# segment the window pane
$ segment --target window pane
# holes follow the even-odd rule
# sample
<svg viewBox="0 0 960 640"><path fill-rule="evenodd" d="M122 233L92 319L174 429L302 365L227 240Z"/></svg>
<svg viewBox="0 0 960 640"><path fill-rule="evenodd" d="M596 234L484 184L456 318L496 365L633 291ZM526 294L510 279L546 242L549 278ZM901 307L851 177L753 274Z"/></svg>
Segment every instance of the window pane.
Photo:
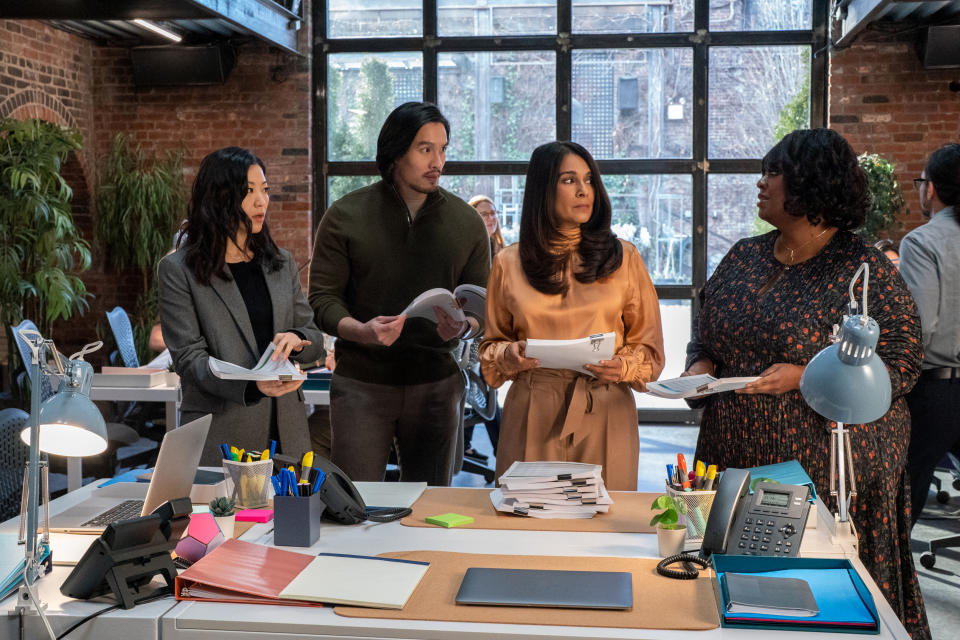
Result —
<svg viewBox="0 0 960 640"><path fill-rule="evenodd" d="M759 176L755 174L708 174L707 262L708 278L733 244L740 239L769 231L773 227L757 217L757 183Z"/></svg>
<svg viewBox="0 0 960 640"><path fill-rule="evenodd" d="M362 54L337 54L328 56L328 159L332 161L359 160L374 160L376 153L376 141L382 124L393 109L403 103L422 100L422 55L418 53L398 53Z"/></svg>
<svg viewBox="0 0 960 640"><path fill-rule="evenodd" d="M665 358L665 366L659 379L668 379L678 377L684 370L687 343L690 339L691 315L691 302L687 300L661 300L659 303L661 315ZM634 392L637 407L643 409L689 409L684 400L676 399L665 399L651 394Z"/></svg>
<svg viewBox="0 0 960 640"><path fill-rule="evenodd" d="M711 47L709 62L709 158L762 158L768 150L787 133L797 128L809 128L809 92L810 46L775 46L771 47Z"/></svg>
<svg viewBox="0 0 960 640"><path fill-rule="evenodd" d="M438 56L439 107L451 124L450 144L447 156L448 160L528 160L533 149L541 144L555 139L555 53L534 51L530 52L501 52L443 53Z"/></svg>
<svg viewBox="0 0 960 640"><path fill-rule="evenodd" d="M496 208L502 236L507 245L515 243L519 236L519 227L525 177L520 175L478 176L456 175L444 175L441 180L441 186L466 201L476 195L485 195L492 199Z"/></svg>
<svg viewBox="0 0 960 640"><path fill-rule="evenodd" d="M345 195L355 190L373 183L379 180L381 176L378 175L374 176L329 176L327 181L328 195L328 206Z"/></svg>
<svg viewBox="0 0 960 640"><path fill-rule="evenodd" d="M681 32L693 30L693 16L695 0L675 0L671 2L658 2L611 0L573 0L572 7L573 31L580 33L636 33Z"/></svg>
<svg viewBox="0 0 960 640"><path fill-rule="evenodd" d="M656 284L687 284L691 282L691 214L692 180L690 175L611 175L603 175L603 182L611 201L613 212L613 228L618 237L630 241L639 249L651 277Z"/></svg>
<svg viewBox="0 0 960 640"><path fill-rule="evenodd" d="M327 0L328 37L336 38L408 36L422 36L422 0L376 0L376 2L357 2L353 0Z"/></svg>
<svg viewBox="0 0 960 640"><path fill-rule="evenodd" d="M544 0L438 0L438 31L440 36L472 36L538 34L556 33L557 27L555 2Z"/></svg>
<svg viewBox="0 0 960 640"><path fill-rule="evenodd" d="M572 115L572 138L589 149L596 158L667 158L692 157L692 49L642 49L638 50L578 50L573 52Z"/></svg>
<svg viewBox="0 0 960 640"><path fill-rule="evenodd" d="M778 0L758 2L754 0L710 0L710 29L714 31L746 31L810 29L812 24L811 0Z"/></svg>

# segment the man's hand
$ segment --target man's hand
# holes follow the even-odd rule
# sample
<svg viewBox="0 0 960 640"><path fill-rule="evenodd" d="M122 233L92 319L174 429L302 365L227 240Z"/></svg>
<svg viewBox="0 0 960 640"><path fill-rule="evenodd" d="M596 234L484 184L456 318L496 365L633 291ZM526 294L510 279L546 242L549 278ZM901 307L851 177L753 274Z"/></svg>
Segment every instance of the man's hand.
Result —
<svg viewBox="0 0 960 640"><path fill-rule="evenodd" d="M515 342L510 344L504 353L504 364L510 371L517 372L539 367L540 363L539 359L525 357L526 340Z"/></svg>
<svg viewBox="0 0 960 640"><path fill-rule="evenodd" d="M284 332L282 333L277 333L272 341L275 346L274 352L271 357L271 360L287 359L293 352L298 352L313 343L308 340L302 340L297 334L290 332Z"/></svg>
<svg viewBox="0 0 960 640"><path fill-rule="evenodd" d="M617 383L621 381L622 369L622 361L619 356L615 356L610 360L603 360L596 364L585 364L584 368L596 375L598 381L609 383Z"/></svg>
<svg viewBox="0 0 960 640"><path fill-rule="evenodd" d="M688 369L681 373L680 377L705 374L714 375L715 373L715 366L713 362L706 358L702 358L692 363Z"/></svg>
<svg viewBox="0 0 960 640"><path fill-rule="evenodd" d="M735 393L752 394L764 394L779 395L789 391L799 389L799 382L804 370L802 366L783 363L775 363L760 373L760 379L748 384L743 388L735 391Z"/></svg>
<svg viewBox="0 0 960 640"><path fill-rule="evenodd" d="M377 316L366 322L362 323L351 317L345 317L340 320L337 326L338 337L362 344L379 344L385 346L389 346L395 342L402 332L406 316L401 315L397 316Z"/></svg>
<svg viewBox="0 0 960 640"><path fill-rule="evenodd" d="M278 397L294 391L303 384L303 380L278 381L272 380L266 381L260 380L256 382L257 387L265 396Z"/></svg>
<svg viewBox="0 0 960 640"><path fill-rule="evenodd" d="M441 339L445 342L465 334L466 323L462 321L457 321L442 308L438 306L433 307L437 322L437 332Z"/></svg>

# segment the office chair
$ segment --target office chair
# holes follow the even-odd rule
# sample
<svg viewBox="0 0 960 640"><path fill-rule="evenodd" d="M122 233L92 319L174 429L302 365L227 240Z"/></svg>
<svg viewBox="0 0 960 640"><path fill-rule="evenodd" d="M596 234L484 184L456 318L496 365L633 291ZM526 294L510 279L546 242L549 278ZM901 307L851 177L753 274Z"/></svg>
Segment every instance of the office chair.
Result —
<svg viewBox="0 0 960 640"><path fill-rule="evenodd" d="M480 335L470 340L463 341L461 355L458 359L465 378L464 426L470 426L493 419L497 409L497 391L488 385L480 372L479 353ZM464 455L462 463L462 471L482 476L488 484L495 480L495 470ZM465 450L469 443L464 443Z"/></svg>
<svg viewBox="0 0 960 640"><path fill-rule="evenodd" d="M0 520L7 520L20 513L25 464L29 453L29 447L21 441L20 434L27 422L29 414L18 408L7 408L0 411Z"/></svg>
<svg viewBox="0 0 960 640"><path fill-rule="evenodd" d="M953 535L932 539L928 544L929 550L921 554L920 561L923 567L930 569L935 566L937 550L947 548L960 547L960 535ZM955 489L960 490L960 462L953 452L947 452L937 469L948 470L953 479L951 484ZM935 475L931 483L937 488L936 500L943 505L949 501L950 496L948 492L942 489L942 480Z"/></svg>
<svg viewBox="0 0 960 640"><path fill-rule="evenodd" d="M123 361L123 366L133 368L139 367L140 365L136 351L133 330L127 313L122 307L118 306L106 313L117 347L117 349Z"/></svg>
<svg viewBox="0 0 960 640"><path fill-rule="evenodd" d="M140 366L136 350L132 326L127 312L121 306L117 306L106 314L117 348L108 358L112 366L120 366L135 368ZM135 428L139 434L157 442L161 441L165 430L157 427L164 419L160 408L136 402L124 403L114 403L119 419Z"/></svg>

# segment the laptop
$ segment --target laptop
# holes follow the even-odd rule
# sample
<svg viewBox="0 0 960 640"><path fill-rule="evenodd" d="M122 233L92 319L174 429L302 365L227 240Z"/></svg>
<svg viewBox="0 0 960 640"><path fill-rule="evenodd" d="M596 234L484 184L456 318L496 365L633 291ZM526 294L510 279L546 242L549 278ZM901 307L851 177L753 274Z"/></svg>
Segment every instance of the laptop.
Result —
<svg viewBox="0 0 960 640"><path fill-rule="evenodd" d="M456 597L456 604L601 609L631 609L633 604L631 572L623 572L502 569L488 568L468 568Z"/></svg>
<svg viewBox="0 0 960 640"><path fill-rule="evenodd" d="M149 483L119 482L94 490L89 498L51 517L50 531L57 532L100 534L110 523L149 514L166 501L176 498L189 496L212 418L208 415L167 432L162 441L153 474Z"/></svg>

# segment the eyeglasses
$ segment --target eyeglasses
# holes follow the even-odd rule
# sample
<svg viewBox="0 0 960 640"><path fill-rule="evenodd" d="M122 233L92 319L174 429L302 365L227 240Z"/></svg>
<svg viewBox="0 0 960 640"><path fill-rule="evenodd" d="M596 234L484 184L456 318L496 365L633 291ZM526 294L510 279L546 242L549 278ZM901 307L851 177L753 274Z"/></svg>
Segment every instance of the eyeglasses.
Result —
<svg viewBox="0 0 960 640"><path fill-rule="evenodd" d="M497 214L497 212L496 211L478 212L483 218L496 218Z"/></svg>
<svg viewBox="0 0 960 640"><path fill-rule="evenodd" d="M913 181L914 188L918 191L922 189L923 185L929 181L929 179L921 178L914 178Z"/></svg>

